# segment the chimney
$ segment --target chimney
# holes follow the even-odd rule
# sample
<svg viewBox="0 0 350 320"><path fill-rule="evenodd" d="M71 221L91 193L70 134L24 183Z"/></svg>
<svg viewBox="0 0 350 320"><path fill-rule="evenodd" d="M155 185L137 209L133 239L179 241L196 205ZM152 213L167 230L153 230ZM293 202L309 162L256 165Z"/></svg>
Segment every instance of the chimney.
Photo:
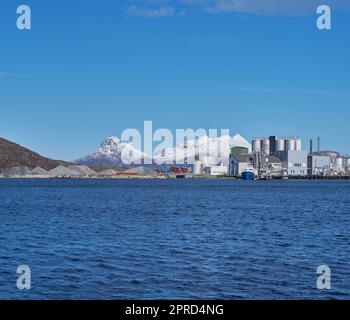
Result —
<svg viewBox="0 0 350 320"><path fill-rule="evenodd" d="M320 137L318 137L318 146L317 144L318 154L320 151Z"/></svg>
<svg viewBox="0 0 350 320"><path fill-rule="evenodd" d="M314 153L313 152L313 141L314 140L310 139L310 154Z"/></svg>

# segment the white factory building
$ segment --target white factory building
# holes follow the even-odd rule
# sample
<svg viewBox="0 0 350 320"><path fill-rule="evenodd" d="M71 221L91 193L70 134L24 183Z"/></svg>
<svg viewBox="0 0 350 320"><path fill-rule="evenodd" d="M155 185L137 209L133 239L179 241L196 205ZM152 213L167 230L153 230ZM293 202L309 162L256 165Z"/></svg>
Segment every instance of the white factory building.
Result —
<svg viewBox="0 0 350 320"><path fill-rule="evenodd" d="M350 156L341 156L339 152L333 151L319 151L317 152L313 152L309 154L308 158L308 162L309 174L316 175L335 175L350 174Z"/></svg>
<svg viewBox="0 0 350 320"><path fill-rule="evenodd" d="M285 151L279 151L275 153L276 157L280 159L282 163L282 169L286 171L289 176L303 176L307 175L308 171L307 164L308 155L307 151L287 150L283 150Z"/></svg>
<svg viewBox="0 0 350 320"><path fill-rule="evenodd" d="M228 167L223 165L218 165L216 166L209 166L204 168L203 171L205 173L210 175L211 176L226 176L228 173Z"/></svg>
<svg viewBox="0 0 350 320"><path fill-rule="evenodd" d="M253 165L253 157L254 156L245 154L245 155L236 154L232 154L230 155L229 168L229 175L232 176L241 176L244 171L250 166Z"/></svg>
<svg viewBox="0 0 350 320"><path fill-rule="evenodd" d="M308 155L307 151L302 151L302 143L301 138L297 137L285 137L271 136L269 137L258 137L253 140L252 145L254 153L268 155L273 155L279 159L282 163L282 170L291 176L303 176L308 174L308 170L307 166L308 160Z"/></svg>
<svg viewBox="0 0 350 320"><path fill-rule="evenodd" d="M332 166L332 161L330 156L326 155L310 154L308 157L308 174L313 175L329 175L331 174Z"/></svg>
<svg viewBox="0 0 350 320"><path fill-rule="evenodd" d="M301 151L302 147L302 143L301 138L297 137L283 137L271 136L269 137L258 137L253 140L252 143L253 152L261 152L267 155L271 154L275 154L276 152L283 151Z"/></svg>
<svg viewBox="0 0 350 320"><path fill-rule="evenodd" d="M259 158L257 154L251 155L231 154L230 158L229 167L229 175L234 176L241 176L243 172L252 166L261 174L265 176L276 176L281 174L282 168L281 161L276 157L272 155L263 155Z"/></svg>

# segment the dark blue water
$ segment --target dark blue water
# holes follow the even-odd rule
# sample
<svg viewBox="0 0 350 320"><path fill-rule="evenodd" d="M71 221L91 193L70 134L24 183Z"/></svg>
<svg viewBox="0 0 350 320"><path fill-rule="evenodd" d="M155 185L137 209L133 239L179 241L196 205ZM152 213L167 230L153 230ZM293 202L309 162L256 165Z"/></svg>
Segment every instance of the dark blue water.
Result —
<svg viewBox="0 0 350 320"><path fill-rule="evenodd" d="M350 182L275 181L245 182L239 181L185 180L120 181L98 180L0 180L0 299L31 299L265 299L344 299L350 297ZM27 264L32 271L32 289L26 292L16 289L17 266ZM327 291L318 290L316 268L326 263L332 270L332 289Z"/></svg>

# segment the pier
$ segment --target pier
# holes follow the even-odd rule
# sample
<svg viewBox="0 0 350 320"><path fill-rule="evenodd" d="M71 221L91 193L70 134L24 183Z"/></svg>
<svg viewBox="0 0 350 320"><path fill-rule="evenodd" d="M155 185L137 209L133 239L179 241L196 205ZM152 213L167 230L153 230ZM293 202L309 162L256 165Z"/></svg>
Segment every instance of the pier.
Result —
<svg viewBox="0 0 350 320"><path fill-rule="evenodd" d="M307 175L303 176L282 176L262 177L258 177L257 180L282 180L280 179L289 180L350 180L350 175Z"/></svg>
<svg viewBox="0 0 350 320"><path fill-rule="evenodd" d="M301 177L299 177L303 179L316 180L350 180L350 175L307 175L309 176Z"/></svg>

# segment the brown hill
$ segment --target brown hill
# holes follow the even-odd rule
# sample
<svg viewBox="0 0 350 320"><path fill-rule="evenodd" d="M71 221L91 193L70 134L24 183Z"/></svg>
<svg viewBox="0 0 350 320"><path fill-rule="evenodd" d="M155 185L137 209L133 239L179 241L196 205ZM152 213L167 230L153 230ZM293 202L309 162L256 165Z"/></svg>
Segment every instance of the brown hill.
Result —
<svg viewBox="0 0 350 320"><path fill-rule="evenodd" d="M32 169L38 166L43 168L47 170L50 170L60 165L68 165L69 163L62 161L49 159L42 156L34 152L19 145L4 139L0 138L0 169L22 166Z"/></svg>

